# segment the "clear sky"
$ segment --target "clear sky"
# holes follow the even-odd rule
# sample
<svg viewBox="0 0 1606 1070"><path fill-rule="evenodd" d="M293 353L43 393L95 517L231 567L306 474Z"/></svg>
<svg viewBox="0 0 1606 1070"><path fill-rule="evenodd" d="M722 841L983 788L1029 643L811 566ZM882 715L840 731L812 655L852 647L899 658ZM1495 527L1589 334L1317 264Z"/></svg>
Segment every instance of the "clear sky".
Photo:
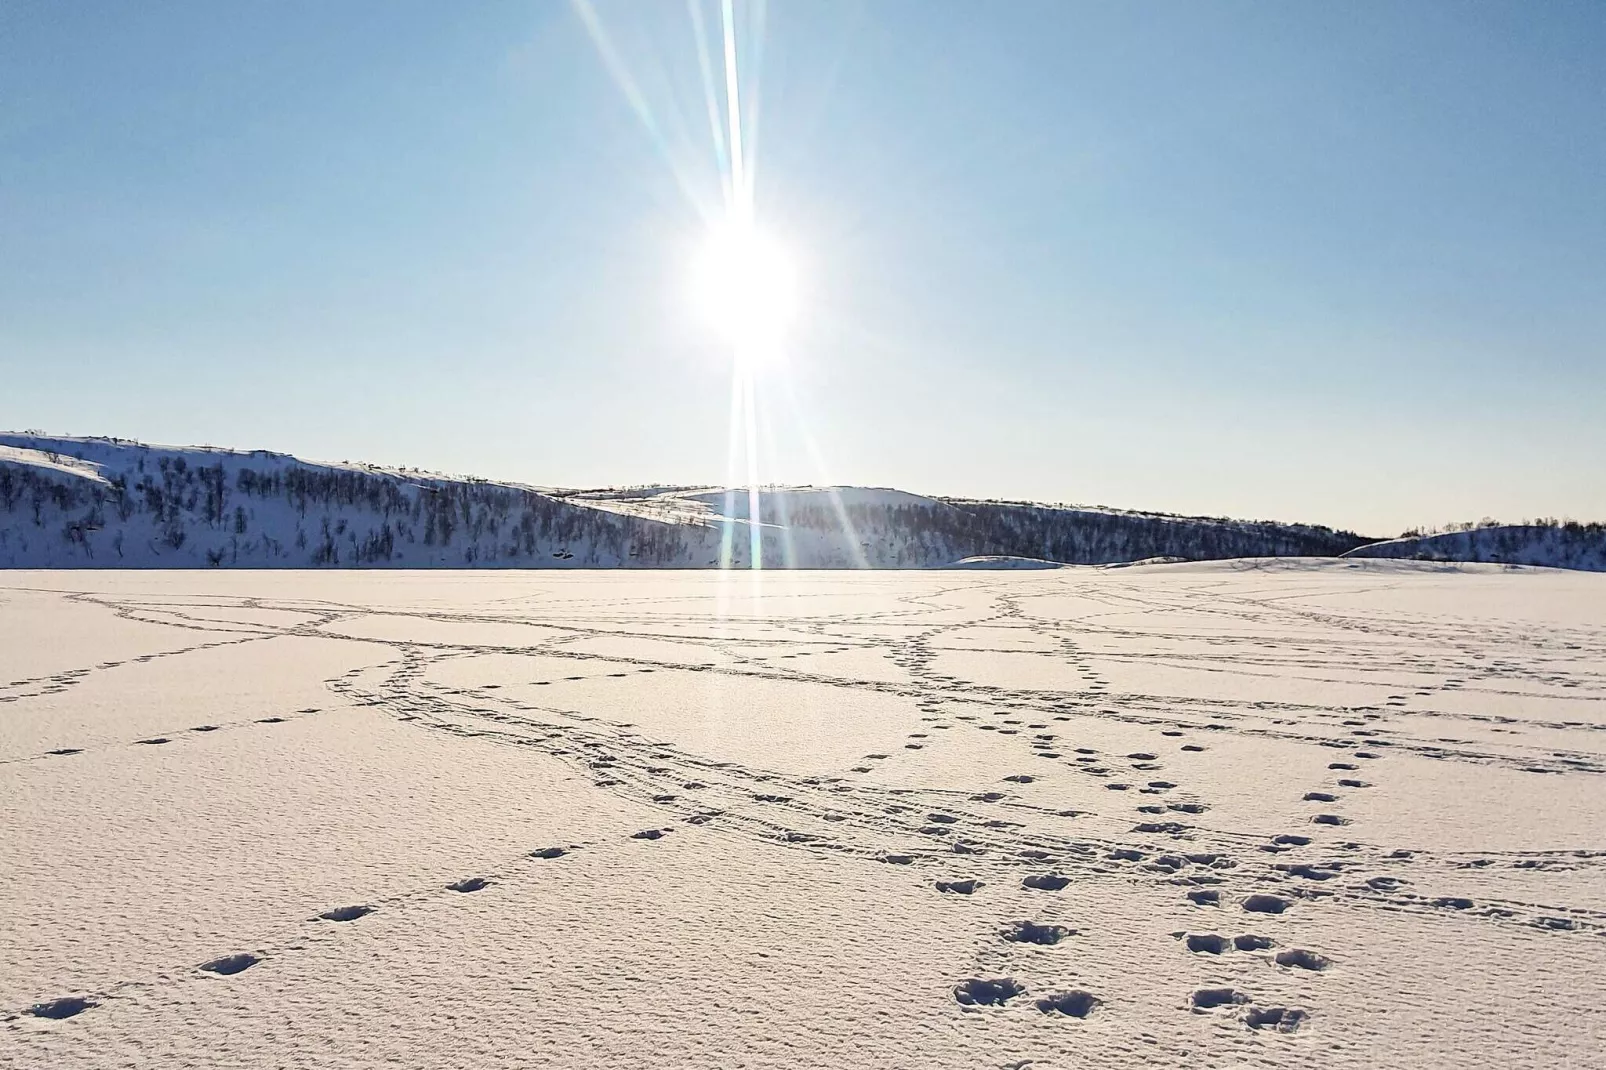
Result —
<svg viewBox="0 0 1606 1070"><path fill-rule="evenodd" d="M895 485L909 490L1323 522L1385 536L1414 523L1549 514L1606 517L1606 3L1578 2L1107 3L947 0L736 0L757 217L792 254L801 282L786 360L761 380L764 480ZM14 0L0 6L0 427L292 451L559 485L723 481L731 368L719 338L692 311L686 274L721 190L693 16L684 0L468 2L78 3ZM719 63L717 2L702 0L703 42Z"/></svg>

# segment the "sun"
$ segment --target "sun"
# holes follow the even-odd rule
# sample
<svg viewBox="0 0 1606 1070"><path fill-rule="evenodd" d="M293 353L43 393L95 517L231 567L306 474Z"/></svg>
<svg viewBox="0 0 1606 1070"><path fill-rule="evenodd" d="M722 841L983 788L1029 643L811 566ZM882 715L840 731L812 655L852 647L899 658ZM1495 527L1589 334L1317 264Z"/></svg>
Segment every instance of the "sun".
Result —
<svg viewBox="0 0 1606 1070"><path fill-rule="evenodd" d="M734 347L738 361L763 362L778 356L781 342L796 313L796 275L790 258L779 244L749 223L730 221L711 229L692 267L691 293L700 313Z"/></svg>

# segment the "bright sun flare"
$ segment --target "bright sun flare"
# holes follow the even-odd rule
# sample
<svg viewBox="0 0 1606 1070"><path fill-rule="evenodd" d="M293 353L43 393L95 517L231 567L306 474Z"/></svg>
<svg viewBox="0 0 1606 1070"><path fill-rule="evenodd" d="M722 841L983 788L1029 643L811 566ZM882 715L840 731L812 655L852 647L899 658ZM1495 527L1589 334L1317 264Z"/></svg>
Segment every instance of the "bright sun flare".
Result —
<svg viewBox="0 0 1606 1070"><path fill-rule="evenodd" d="M779 352L781 339L796 311L795 275L789 258L776 243L750 225L732 222L719 226L710 233L693 269L693 296L703 315L732 343L738 359L747 362L770 360Z"/></svg>

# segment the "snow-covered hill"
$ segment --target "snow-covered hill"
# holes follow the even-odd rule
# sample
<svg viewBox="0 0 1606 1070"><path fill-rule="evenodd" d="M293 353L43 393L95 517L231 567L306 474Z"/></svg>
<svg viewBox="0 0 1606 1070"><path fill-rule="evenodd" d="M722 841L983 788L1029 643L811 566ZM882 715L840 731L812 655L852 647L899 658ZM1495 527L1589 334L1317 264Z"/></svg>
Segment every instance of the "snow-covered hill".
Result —
<svg viewBox="0 0 1606 1070"><path fill-rule="evenodd" d="M152 446L125 440L0 433L0 567L285 567L746 567L756 547L766 568L929 568L977 557L1031 558L1064 563L1101 564L1165 556L1188 559L1337 555L1367 540L1323 527L1020 503L933 498L880 488L832 487L766 488L758 492L755 520L748 491L698 487L561 490L357 464L309 462L276 452Z"/></svg>
<svg viewBox="0 0 1606 1070"><path fill-rule="evenodd" d="M1526 565L1606 572L1606 524L1570 522L1562 524L1495 525L1385 541L1365 545L1349 552L1345 557L1398 558L1435 561L1462 561Z"/></svg>

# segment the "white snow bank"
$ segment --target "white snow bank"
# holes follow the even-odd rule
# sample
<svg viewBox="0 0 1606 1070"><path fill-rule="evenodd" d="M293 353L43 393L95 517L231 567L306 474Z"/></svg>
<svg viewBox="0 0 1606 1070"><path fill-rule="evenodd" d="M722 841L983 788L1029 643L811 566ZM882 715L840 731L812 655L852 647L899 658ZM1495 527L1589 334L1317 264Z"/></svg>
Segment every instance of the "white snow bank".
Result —
<svg viewBox="0 0 1606 1070"><path fill-rule="evenodd" d="M47 451L0 444L0 463L8 463L63 475L82 478L109 485L109 481L101 474L99 465L78 458Z"/></svg>
<svg viewBox="0 0 1606 1070"><path fill-rule="evenodd" d="M1057 569L1067 567L1064 563L1042 559L1002 555L984 555L964 558L947 564L933 567L941 569L1010 570L1026 570Z"/></svg>

